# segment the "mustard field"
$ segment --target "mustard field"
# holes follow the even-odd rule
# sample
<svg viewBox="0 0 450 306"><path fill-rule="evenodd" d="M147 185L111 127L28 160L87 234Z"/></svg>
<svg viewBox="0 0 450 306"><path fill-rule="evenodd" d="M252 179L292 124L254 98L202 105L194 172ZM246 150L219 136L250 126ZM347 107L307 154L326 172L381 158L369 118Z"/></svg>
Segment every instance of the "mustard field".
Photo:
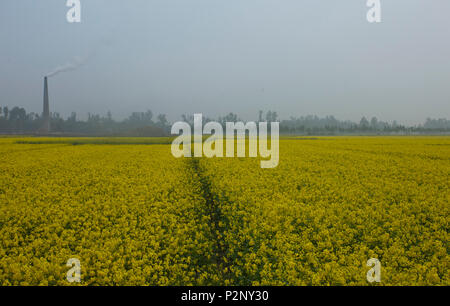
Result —
<svg viewBox="0 0 450 306"><path fill-rule="evenodd" d="M259 158L173 158L169 139L81 139L0 138L0 285L450 285L449 227L450 173L450 137L330 137L302 138L290 137L281 139L279 166L273 169L261 169ZM69 283L66 277L69 268L66 264L70 258L78 258L81 264L81 283ZM381 266L381 282L368 283L366 275L370 268L366 264L370 258L378 259Z"/></svg>

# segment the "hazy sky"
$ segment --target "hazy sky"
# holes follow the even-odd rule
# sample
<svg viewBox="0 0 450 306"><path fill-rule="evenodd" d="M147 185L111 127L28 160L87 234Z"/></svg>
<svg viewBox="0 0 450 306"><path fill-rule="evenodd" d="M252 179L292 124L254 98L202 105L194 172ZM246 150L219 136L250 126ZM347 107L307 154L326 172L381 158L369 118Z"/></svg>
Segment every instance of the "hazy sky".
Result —
<svg viewBox="0 0 450 306"><path fill-rule="evenodd" d="M376 116L380 119L410 124L422 123L426 117L450 117L450 0L382 0L382 24L369 24L366 19L366 0L128 0L82 0L82 24L69 24L66 20L66 0L0 0L0 106L23 106L29 111L42 112L43 76L59 65L69 62L75 57L88 57L87 63L75 71L63 73L49 79L50 109L66 116L75 110L82 119L88 112L105 114L109 109L115 118L122 118L132 112L150 109L155 113L166 113L171 120L178 119L181 114L198 112L214 117L233 111L246 120L256 120L259 110L276 110L282 118L311 114L322 116L333 115L340 119L358 120L363 116Z"/></svg>

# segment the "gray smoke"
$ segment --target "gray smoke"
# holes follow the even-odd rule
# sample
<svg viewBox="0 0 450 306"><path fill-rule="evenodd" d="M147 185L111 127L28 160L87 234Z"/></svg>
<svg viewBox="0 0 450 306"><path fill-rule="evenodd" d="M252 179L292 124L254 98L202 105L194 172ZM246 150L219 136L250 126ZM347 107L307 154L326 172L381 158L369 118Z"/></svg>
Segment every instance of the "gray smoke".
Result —
<svg viewBox="0 0 450 306"><path fill-rule="evenodd" d="M89 57L85 57L75 56L71 61L57 67L47 74L47 77L52 77L60 73L75 70L84 65L87 61Z"/></svg>

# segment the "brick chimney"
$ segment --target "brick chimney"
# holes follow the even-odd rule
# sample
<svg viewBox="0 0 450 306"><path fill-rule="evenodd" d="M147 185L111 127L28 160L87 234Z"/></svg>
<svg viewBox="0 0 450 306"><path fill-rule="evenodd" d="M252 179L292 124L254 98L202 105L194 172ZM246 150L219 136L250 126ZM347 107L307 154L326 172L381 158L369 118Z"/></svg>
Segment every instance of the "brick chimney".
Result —
<svg viewBox="0 0 450 306"><path fill-rule="evenodd" d="M42 130L43 133L47 133L50 132L50 120L49 103L48 86L47 77L45 77L44 80L44 91L43 110L43 116L44 122L41 130Z"/></svg>

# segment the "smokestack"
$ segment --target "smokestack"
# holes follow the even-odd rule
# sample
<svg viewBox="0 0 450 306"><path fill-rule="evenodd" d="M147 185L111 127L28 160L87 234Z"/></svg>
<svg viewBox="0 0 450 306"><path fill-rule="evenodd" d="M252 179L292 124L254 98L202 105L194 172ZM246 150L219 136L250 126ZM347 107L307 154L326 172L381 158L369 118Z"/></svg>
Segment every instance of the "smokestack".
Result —
<svg viewBox="0 0 450 306"><path fill-rule="evenodd" d="M46 133L50 132L50 120L49 103L48 88L47 75L44 79L44 92L43 111L43 115L44 123L42 128L42 132Z"/></svg>

